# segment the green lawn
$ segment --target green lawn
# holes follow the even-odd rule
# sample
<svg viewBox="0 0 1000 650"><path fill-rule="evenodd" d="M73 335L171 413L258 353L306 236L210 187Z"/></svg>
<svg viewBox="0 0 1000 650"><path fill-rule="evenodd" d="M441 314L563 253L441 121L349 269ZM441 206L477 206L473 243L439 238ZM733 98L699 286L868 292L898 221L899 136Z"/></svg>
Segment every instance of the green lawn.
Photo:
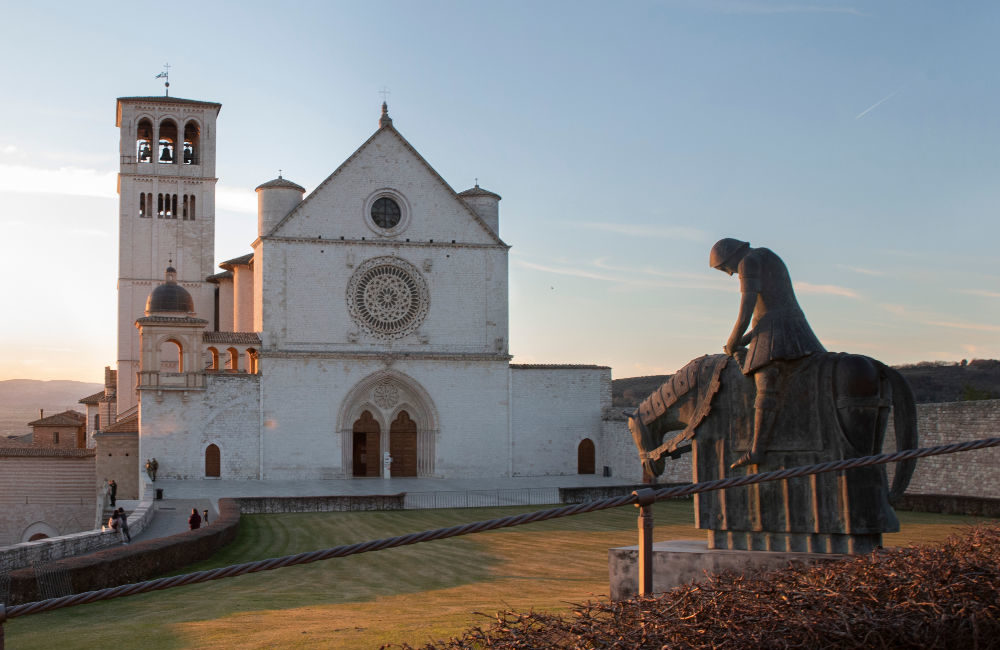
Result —
<svg viewBox="0 0 1000 650"><path fill-rule="evenodd" d="M349 557L13 619L6 624L8 649L100 647L195 648L377 647L386 642L420 643L433 638L443 638L486 620L475 612L490 614L502 608L557 610L608 592L607 548L636 544L636 509L622 508L476 535ZM187 572L529 511L535 508L486 508L448 510L270 515L244 516L238 540L206 562L189 566ZM886 545L939 541L980 519L903 512L903 532L886 536ZM704 538L703 532L694 529L691 502L666 502L655 505L656 540Z"/></svg>

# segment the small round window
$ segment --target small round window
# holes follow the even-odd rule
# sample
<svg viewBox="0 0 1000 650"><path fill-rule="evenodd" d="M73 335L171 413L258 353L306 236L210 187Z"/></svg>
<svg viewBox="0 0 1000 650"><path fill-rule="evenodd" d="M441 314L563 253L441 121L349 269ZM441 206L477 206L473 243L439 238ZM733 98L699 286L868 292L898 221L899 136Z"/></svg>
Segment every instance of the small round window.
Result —
<svg viewBox="0 0 1000 650"><path fill-rule="evenodd" d="M393 199L386 197L381 197L372 204L371 211L371 216L372 220L378 227L386 229L391 229L395 227L399 224L401 217L401 210L399 205Z"/></svg>

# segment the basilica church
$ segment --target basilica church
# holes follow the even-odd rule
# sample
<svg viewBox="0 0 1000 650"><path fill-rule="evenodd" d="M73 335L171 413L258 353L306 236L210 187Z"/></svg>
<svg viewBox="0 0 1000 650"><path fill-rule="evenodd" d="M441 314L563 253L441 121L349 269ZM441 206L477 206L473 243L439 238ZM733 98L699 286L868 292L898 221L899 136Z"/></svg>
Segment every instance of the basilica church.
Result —
<svg viewBox="0 0 1000 650"><path fill-rule="evenodd" d="M120 129L118 327L117 368L102 400L92 400L88 429L94 438L131 432L138 445L129 461L138 473L145 459L157 458L158 476L171 479L344 479L389 476L460 478L605 473L635 481L641 474L622 421L611 417L611 372L602 365L511 365L508 319L508 245L500 236L500 195L478 186L457 193L397 130L384 103L375 131L311 193L282 175L258 186L257 232L247 232L248 254L214 265L217 122L221 104L163 96L118 98L116 126Z"/></svg>

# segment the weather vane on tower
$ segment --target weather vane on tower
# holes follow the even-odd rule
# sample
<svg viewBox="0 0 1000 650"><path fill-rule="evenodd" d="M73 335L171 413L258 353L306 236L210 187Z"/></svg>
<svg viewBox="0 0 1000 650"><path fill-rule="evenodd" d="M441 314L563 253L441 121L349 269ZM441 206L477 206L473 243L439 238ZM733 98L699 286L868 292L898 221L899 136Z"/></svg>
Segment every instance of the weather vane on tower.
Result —
<svg viewBox="0 0 1000 650"><path fill-rule="evenodd" d="M164 71L155 76L156 79L163 78L165 87L165 96L169 96L169 70L170 66L169 63L164 63Z"/></svg>

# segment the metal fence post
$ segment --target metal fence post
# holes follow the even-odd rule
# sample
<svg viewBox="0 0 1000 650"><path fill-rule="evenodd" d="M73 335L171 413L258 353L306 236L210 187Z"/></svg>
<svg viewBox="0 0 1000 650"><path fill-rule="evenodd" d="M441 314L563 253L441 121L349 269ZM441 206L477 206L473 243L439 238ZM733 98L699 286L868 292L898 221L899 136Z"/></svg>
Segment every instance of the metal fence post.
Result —
<svg viewBox="0 0 1000 650"><path fill-rule="evenodd" d="M642 596L651 594L653 590L653 526L652 505L655 501L655 490L648 488L644 488L632 493L639 500L635 505L640 511L638 518L639 547L638 570L638 594Z"/></svg>

